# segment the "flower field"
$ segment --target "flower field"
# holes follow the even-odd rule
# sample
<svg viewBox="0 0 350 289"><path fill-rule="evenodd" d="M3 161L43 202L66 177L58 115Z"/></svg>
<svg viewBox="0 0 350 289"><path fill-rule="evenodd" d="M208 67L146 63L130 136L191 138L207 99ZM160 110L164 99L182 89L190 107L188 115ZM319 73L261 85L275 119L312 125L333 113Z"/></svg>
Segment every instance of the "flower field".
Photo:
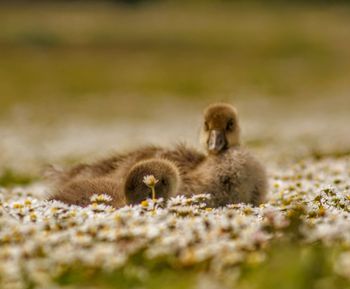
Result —
<svg viewBox="0 0 350 289"><path fill-rule="evenodd" d="M350 157L336 158L326 157L320 159L310 158L297 162L285 172L277 171L270 172L270 193L267 202L259 207L237 204L215 209L206 207L204 201L211 195L201 195L188 199L180 196L172 199L165 204L162 200L144 202L138 206L126 207L116 210L108 205L109 199L101 195L92 197L90 206L86 208L65 205L55 201L44 201L41 196L46 187L38 186L1 190L0 272L1 288L58 288L65 285L74 288L160 288L169 282L168 288L242 288L276 288L278 282L286 282L281 288L343 288L349 287L350 238ZM275 276L271 270L277 270Z"/></svg>

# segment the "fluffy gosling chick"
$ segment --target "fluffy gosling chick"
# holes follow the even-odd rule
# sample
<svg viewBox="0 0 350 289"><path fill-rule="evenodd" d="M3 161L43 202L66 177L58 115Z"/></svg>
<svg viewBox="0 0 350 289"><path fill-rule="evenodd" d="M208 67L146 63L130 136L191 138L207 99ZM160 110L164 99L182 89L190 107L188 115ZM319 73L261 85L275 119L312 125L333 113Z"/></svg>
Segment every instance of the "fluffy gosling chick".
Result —
<svg viewBox="0 0 350 289"><path fill-rule="evenodd" d="M208 153L206 160L199 165L197 169L193 170L190 175L186 178L184 190L194 193L210 193L212 197L211 205L216 206L221 206L226 204L243 202L258 205L264 200L267 189L267 181L265 169L249 152L240 147L240 128L236 109L232 105L226 104L215 104L208 107L204 113L204 118L201 135L201 141L204 145Z"/></svg>

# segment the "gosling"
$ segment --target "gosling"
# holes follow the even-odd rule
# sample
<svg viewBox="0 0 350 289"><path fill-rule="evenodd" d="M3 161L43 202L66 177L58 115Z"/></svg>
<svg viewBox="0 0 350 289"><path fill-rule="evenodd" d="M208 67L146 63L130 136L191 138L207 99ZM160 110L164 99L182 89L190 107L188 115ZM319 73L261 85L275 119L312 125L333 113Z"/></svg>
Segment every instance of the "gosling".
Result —
<svg viewBox="0 0 350 289"><path fill-rule="evenodd" d="M126 175L129 170L138 162L154 158L162 160L169 160L177 167L181 175L186 175L204 161L206 157L205 154L194 148L192 148L184 144L179 144L174 147L169 149L156 146L145 146L129 152L116 154L110 157L91 164L79 164L68 170L62 170L51 166L47 168L44 175L48 184L55 188L63 187L68 183L82 179L107 177L112 174L117 178L120 178Z"/></svg>
<svg viewBox="0 0 350 289"><path fill-rule="evenodd" d="M90 178L82 177L75 179L56 189L50 200L57 200L70 205L76 205L85 207L91 204L91 197L95 194L106 194L112 199L108 204L116 208L119 208L129 204L132 205L138 204L144 200L152 197L151 189L144 183L144 176L153 175L158 181L155 185L156 198L162 198L167 199L176 194L180 181L179 172L176 166L171 162L166 160L150 159L151 160L142 161L134 165L128 173L124 176L116 175L112 173L106 176Z"/></svg>
<svg viewBox="0 0 350 289"><path fill-rule="evenodd" d="M151 160L142 161L133 166L129 173L124 185L124 193L127 204L131 204L134 205L139 203L148 198L152 198L152 191L144 178L151 175L156 179L155 187L156 197L157 199L162 198L166 200L176 195L181 184L180 173L177 167L172 162L165 160L153 159Z"/></svg>
<svg viewBox="0 0 350 289"><path fill-rule="evenodd" d="M222 206L232 203L238 203L243 202L258 205L264 201L267 188L267 181L265 169L249 152L240 147L240 129L237 111L231 104L215 104L209 106L204 113L204 119L201 131L201 142L204 146L207 152L206 160L188 174L184 180L181 190L188 194L209 193L211 196L211 205L215 207Z"/></svg>

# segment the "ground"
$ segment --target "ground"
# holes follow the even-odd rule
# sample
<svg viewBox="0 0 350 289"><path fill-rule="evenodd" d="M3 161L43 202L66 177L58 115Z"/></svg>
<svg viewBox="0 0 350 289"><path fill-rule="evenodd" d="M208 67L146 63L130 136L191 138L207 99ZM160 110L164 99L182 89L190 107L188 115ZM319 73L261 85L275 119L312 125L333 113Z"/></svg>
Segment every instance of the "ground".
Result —
<svg viewBox="0 0 350 289"><path fill-rule="evenodd" d="M142 7L128 7L96 5L72 6L66 4L23 7L5 6L0 11L1 94L0 104L0 288L272 288L350 288L350 150L349 117L350 39L349 6L260 6L223 4L211 6L161 4ZM108 206L108 198L100 196L91 201L91 206L83 209L45 200L49 191L40 174L47 163L65 167L80 162L89 162L117 151L123 151L148 143L167 145L182 141L199 148L198 137L202 111L207 104L216 101L228 101L238 108L242 130L243 143L267 168L270 187L266 203L256 208L242 203L215 209L206 207L203 202L207 196L190 199L178 197L167 203L149 201L138 206L116 210Z"/></svg>
<svg viewBox="0 0 350 289"><path fill-rule="evenodd" d="M201 195L188 199L177 197L165 204L160 200L156 202L149 200L137 206L123 208L116 210L108 205L109 197L101 195L92 199L90 207L84 208L65 205L59 202L42 200L41 196L48 189L40 184L25 188L2 189L1 194L0 240L1 244L0 267L2 288L58 288L65 285L79 288L163 288L164 284L169 288L349 288L350 234L350 156L313 156L296 162L288 168L269 171L270 187L268 201L257 208L246 204L235 204L215 209L207 207L204 202L208 195Z"/></svg>

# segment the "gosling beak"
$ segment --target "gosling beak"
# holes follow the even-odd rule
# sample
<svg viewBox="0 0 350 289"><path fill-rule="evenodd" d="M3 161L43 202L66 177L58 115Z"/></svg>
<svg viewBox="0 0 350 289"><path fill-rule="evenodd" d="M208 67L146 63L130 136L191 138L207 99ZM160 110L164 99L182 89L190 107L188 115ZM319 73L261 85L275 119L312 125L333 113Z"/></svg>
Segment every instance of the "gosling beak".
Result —
<svg viewBox="0 0 350 289"><path fill-rule="evenodd" d="M208 151L215 154L219 153L222 150L226 147L227 143L225 135L222 131L217 130L214 130L210 131L208 142Z"/></svg>

